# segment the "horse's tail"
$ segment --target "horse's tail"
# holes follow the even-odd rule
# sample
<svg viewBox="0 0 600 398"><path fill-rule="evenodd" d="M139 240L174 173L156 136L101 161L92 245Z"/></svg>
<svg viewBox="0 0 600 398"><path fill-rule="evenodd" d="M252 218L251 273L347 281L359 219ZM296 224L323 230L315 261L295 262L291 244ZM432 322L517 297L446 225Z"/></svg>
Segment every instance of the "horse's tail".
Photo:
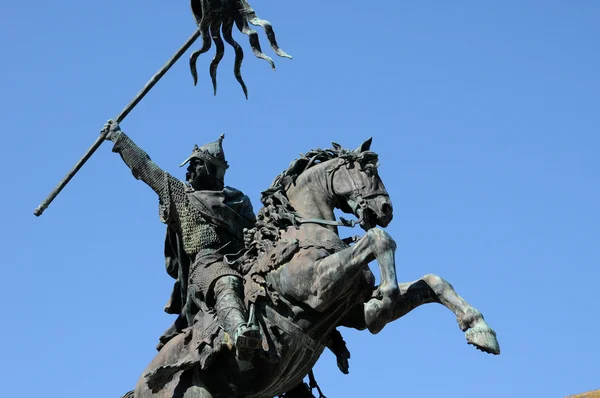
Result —
<svg viewBox="0 0 600 398"><path fill-rule="evenodd" d="M134 391L132 391L134 390L130 391L123 395L121 398L134 398Z"/></svg>

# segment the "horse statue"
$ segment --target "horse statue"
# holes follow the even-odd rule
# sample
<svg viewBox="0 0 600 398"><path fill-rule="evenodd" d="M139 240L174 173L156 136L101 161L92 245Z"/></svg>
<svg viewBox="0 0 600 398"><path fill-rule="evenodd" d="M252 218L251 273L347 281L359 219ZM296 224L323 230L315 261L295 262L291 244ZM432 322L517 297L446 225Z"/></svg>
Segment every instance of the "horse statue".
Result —
<svg viewBox="0 0 600 398"><path fill-rule="evenodd" d="M275 179L270 188L262 193L263 208L259 211L255 228L246 231L247 245L244 253L230 260L245 277L245 299L250 308L250 321L261 327L263 346L249 362L236 359L235 350L224 349L212 356L202 341L207 337L197 322L188 333L180 334L166 344L144 372L135 389L126 396L137 398L198 398L237 397L258 398L280 396L302 384L326 346L328 337L340 326L378 333L389 323L395 321L422 304L439 302L455 314L460 329L465 332L467 342L484 352L498 355L500 351L495 332L487 325L482 314L463 299L448 282L436 275L429 274L414 282L397 283L395 256L396 243L384 229L392 221L393 211L391 200L378 173L378 155L370 150L371 138L355 150L348 150L335 143L327 150L312 150L294 161ZM366 232L361 238L340 239L338 227L360 225ZM353 214L358 221L336 220L334 209ZM380 273L380 284L376 287L374 275L367 265L376 259ZM178 357L179 367L171 367L173 357Z"/></svg>

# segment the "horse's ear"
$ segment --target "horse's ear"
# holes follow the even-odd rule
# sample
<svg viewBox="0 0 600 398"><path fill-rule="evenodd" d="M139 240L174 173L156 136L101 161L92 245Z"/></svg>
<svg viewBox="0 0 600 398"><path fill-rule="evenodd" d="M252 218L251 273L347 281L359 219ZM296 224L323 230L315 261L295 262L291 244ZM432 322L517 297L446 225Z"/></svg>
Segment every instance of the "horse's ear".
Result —
<svg viewBox="0 0 600 398"><path fill-rule="evenodd" d="M355 152L360 153L367 151L369 151L372 143L372 137L371 137L368 139L359 146L355 151Z"/></svg>

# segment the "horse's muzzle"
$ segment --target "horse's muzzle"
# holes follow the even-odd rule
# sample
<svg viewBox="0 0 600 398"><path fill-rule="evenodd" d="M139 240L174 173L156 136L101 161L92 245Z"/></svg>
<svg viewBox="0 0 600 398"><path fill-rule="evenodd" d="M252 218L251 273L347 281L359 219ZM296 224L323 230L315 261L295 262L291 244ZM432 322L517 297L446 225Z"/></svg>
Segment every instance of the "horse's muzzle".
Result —
<svg viewBox="0 0 600 398"><path fill-rule="evenodd" d="M372 200L375 202L373 208L377 218L377 224L382 227L387 227L393 219L393 207L389 196L380 195Z"/></svg>

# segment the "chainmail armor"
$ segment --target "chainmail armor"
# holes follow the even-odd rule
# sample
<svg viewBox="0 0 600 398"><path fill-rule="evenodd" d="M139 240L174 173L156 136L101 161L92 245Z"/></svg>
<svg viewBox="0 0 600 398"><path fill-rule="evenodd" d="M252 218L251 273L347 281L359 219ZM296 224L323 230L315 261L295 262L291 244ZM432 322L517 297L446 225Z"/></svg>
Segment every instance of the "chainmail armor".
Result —
<svg viewBox="0 0 600 398"><path fill-rule="evenodd" d="M223 246L226 242L221 241L220 236L226 235L217 230L217 226L211 223L189 202L188 193L191 189L188 185L164 171L150 159L147 153L140 149L125 133L121 132L118 136L114 138L115 144L113 151L119 153L132 172L135 178L143 181L153 189L159 196L159 214L162 222L176 227L181 233L185 252L191 259L195 259L199 253L201 254L213 252Z"/></svg>
<svg viewBox="0 0 600 398"><path fill-rule="evenodd" d="M193 264L190 274L190 285L197 289L196 292L200 294L200 296L195 298L206 301L209 306L213 305L214 297L209 293L214 286L215 282L221 277L226 276L235 276L241 279L242 277L239 273L221 261L217 261L211 264L204 264L200 258L196 263Z"/></svg>

